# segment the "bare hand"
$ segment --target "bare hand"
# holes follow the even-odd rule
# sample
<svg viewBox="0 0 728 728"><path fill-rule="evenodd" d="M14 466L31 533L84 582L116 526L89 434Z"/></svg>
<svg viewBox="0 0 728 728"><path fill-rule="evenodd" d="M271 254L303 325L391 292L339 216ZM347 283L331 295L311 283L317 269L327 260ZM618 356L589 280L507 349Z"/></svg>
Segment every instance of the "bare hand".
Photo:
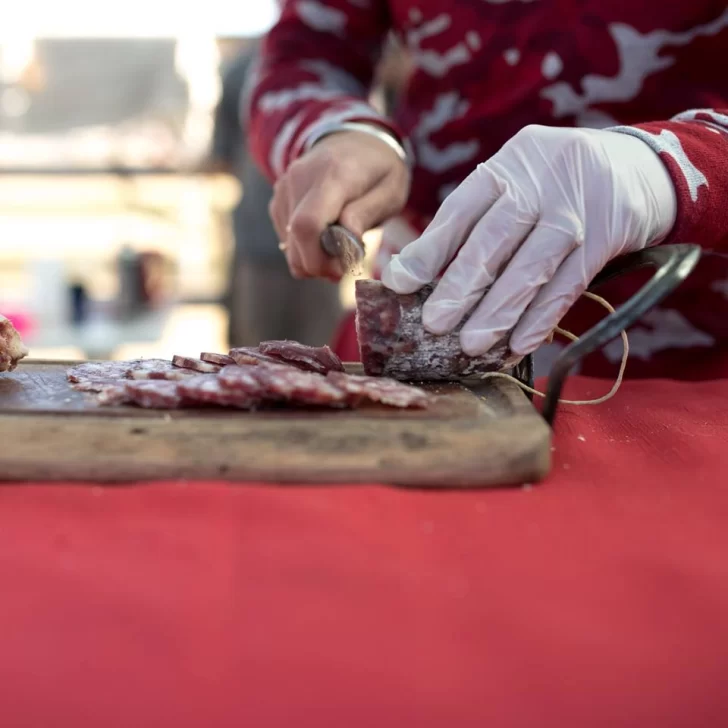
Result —
<svg viewBox="0 0 728 728"><path fill-rule="evenodd" d="M409 192L409 169L387 144L366 133L347 131L325 137L299 159L295 161L277 182L269 209L275 228L284 247L291 274L296 278L321 277L338 282L343 273L338 262L325 254L320 245L320 237L327 225L338 222L360 236L399 212L406 202Z"/></svg>

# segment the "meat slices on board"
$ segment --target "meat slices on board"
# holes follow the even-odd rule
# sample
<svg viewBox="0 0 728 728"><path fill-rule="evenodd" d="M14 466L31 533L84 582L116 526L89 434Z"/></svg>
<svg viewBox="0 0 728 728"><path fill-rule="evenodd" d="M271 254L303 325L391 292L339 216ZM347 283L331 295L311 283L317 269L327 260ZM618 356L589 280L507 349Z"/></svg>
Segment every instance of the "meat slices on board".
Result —
<svg viewBox="0 0 728 728"><path fill-rule="evenodd" d="M328 346L320 347L312 347L293 341L282 340L262 342L259 347L261 353L278 359L284 362L289 362L307 370L323 374L332 371L345 371L340 359Z"/></svg>
<svg viewBox="0 0 728 728"><path fill-rule="evenodd" d="M10 320L0 314L0 372L12 371L16 368L19 361L28 355L28 350L22 342L20 335Z"/></svg>
<svg viewBox="0 0 728 728"><path fill-rule="evenodd" d="M331 372L326 376L330 382L346 393L349 404L354 407L358 406L362 400L378 403L397 408L425 408L431 403L431 397L422 389L390 379L347 374L339 372Z"/></svg>
<svg viewBox="0 0 728 728"><path fill-rule="evenodd" d="M427 332L422 325L422 307L434 288L428 285L415 294L399 295L388 289L380 281L358 280L355 285L357 334L365 373L374 376L383 376L405 381L456 380L476 376L480 373L512 368L520 359L509 351L506 337L483 356L469 357L462 351L459 340L459 332L465 320L452 333L440 336Z"/></svg>

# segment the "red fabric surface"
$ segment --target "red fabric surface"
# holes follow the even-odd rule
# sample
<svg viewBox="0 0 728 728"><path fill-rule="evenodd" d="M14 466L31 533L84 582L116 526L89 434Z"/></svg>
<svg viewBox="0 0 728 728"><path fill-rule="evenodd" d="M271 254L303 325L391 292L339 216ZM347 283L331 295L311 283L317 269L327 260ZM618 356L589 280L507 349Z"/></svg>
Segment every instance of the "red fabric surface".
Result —
<svg viewBox="0 0 728 728"><path fill-rule="evenodd" d="M428 726L704 728L725 727L728 699L724 684L728 663L728 381L691 383L628 381L616 399L600 407L565 408L558 422L553 475L535 488L468 492L420 492L381 487L273 487L183 483L104 488L73 485L0 487L0 714L3 726L137 726ZM593 395L605 384L577 378L569 395Z"/></svg>

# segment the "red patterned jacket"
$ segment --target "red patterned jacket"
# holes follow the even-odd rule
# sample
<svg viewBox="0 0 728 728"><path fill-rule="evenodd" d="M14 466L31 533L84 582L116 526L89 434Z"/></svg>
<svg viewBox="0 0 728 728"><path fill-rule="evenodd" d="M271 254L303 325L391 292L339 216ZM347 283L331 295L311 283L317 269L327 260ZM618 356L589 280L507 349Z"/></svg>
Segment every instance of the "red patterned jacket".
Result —
<svg viewBox="0 0 728 728"><path fill-rule="evenodd" d="M639 137L661 154L678 192L678 217L668 242L698 242L707 253L696 272L680 291L652 312L631 332L631 376L728 377L728 9L725 0L679 0L657 4L647 0L320 0L286 0L280 20L268 37L254 87L247 97L255 156L271 177L278 177L301 152L306 139L321 124L335 119L372 121L388 128L410 143L415 157L412 191L404 218L416 235L426 224L446 195L524 125L533 123L564 126L615 127ZM394 119L382 119L365 101L382 44L391 29L411 51L416 65ZM620 356L618 341L588 363L588 373L611 375ZM615 305L636 289L634 281L622 281L604 290ZM591 313L577 304L565 324L582 331ZM408 239L385 236L380 263Z"/></svg>

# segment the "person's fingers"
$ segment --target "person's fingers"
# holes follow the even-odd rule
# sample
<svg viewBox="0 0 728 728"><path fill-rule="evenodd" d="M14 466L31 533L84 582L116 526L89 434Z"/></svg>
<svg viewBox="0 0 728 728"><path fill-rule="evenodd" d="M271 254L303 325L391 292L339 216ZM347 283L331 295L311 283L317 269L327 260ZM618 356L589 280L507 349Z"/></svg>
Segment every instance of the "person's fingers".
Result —
<svg viewBox="0 0 728 728"><path fill-rule="evenodd" d="M341 278L342 272L340 263L326 254L321 246L321 235L326 227L338 220L347 193L338 186L331 184L323 184L312 188L298 203L290 218L290 244L294 245L300 257L303 272L309 276L324 277L335 279Z"/></svg>
<svg viewBox="0 0 728 728"><path fill-rule="evenodd" d="M286 183L282 180L274 185L272 196L268 206L269 215L279 241L286 242L286 228L288 223L289 207Z"/></svg>
<svg viewBox="0 0 728 728"><path fill-rule="evenodd" d="M537 296L540 290L550 282L574 248L579 246L579 235L571 231L540 225L534 228L487 293L461 331L461 345L466 355L475 356L483 354L515 328L531 303ZM549 331L544 332L544 338L548 335Z"/></svg>
<svg viewBox="0 0 728 728"><path fill-rule="evenodd" d="M294 278L299 279L305 277L300 256L295 245L291 241L289 220L290 214L290 197L287 184L282 179L274 187L274 193L269 204L269 214L275 230L281 242L281 249L286 258L290 273Z"/></svg>
<svg viewBox="0 0 728 728"><path fill-rule="evenodd" d="M517 354L526 355L536 350L555 328L568 311L587 288L592 277L585 265L586 257L584 248L579 248L571 253L559 268L550 281L542 287L517 325L510 338L510 349Z"/></svg>
<svg viewBox="0 0 728 728"><path fill-rule="evenodd" d="M423 309L423 324L428 331L435 334L444 334L456 327L464 317L481 299L486 288L490 286L530 232L535 221L527 218L520 220L518 201L507 192L490 209L474 228L426 302Z"/></svg>
<svg viewBox="0 0 728 728"><path fill-rule="evenodd" d="M384 177L367 192L357 199L347 204L342 211L339 221L342 225L360 237L366 232L378 226L399 212L406 202L409 186L407 171L396 169Z"/></svg>
<svg viewBox="0 0 728 728"><path fill-rule="evenodd" d="M477 223L497 200L505 188L505 181L494 174L487 164L481 164L459 187L446 198L430 224L419 238L405 247L401 253L393 258L382 274L382 283L400 295L412 293L433 281L454 257Z"/></svg>

